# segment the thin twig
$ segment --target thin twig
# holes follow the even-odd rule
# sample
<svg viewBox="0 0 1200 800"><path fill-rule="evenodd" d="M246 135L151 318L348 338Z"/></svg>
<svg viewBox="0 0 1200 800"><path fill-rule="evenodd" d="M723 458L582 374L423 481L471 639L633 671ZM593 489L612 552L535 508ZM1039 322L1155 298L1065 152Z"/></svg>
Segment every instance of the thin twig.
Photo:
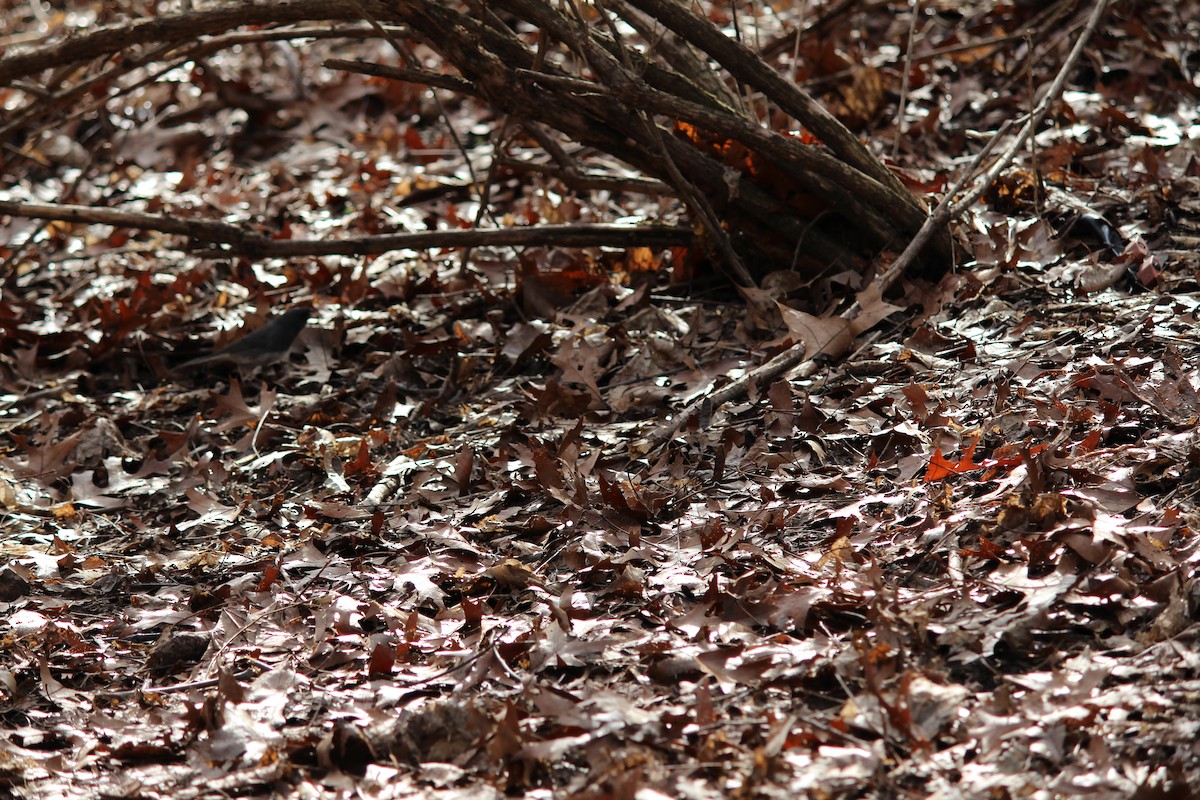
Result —
<svg viewBox="0 0 1200 800"><path fill-rule="evenodd" d="M377 35L374 29L364 25L350 26L290 27L248 31L234 31L182 46L164 45L123 60L118 64L57 93L43 91L39 86L20 86L24 91L38 95L38 102L29 104L0 127L0 139L4 139L13 131L28 125L30 120L56 107L64 105L85 94L94 87L112 85L117 78L156 61L165 54L169 59L162 67L129 85L119 87L88 104L75 108L65 120L58 120L57 124L89 114L116 98L153 83L166 74L184 64L235 46L253 43L297 39L342 38L363 38L368 35ZM395 26L386 26L391 30L403 31Z"/></svg>
<svg viewBox="0 0 1200 800"><path fill-rule="evenodd" d="M647 178L600 175L573 170L568 171L554 165L542 163L511 157L503 157L497 160L500 165L514 172L534 172L551 176L571 187L581 189L636 193L651 195L672 195L675 190L667 184Z"/></svg>
<svg viewBox="0 0 1200 800"><path fill-rule="evenodd" d="M906 269L927 241L950 220L962 215L987 189L1011 162L1015 155L1029 139L1047 114L1051 105L1057 101L1075 64L1098 27L1111 0L1097 0L1088 21L1042 100L1035 108L1030 118L1009 145L975 183L974 187L959 200L954 200L957 190L949 192L922 226L909 245L896 260L889 271ZM970 179L975 180L975 172L967 171Z"/></svg>
<svg viewBox="0 0 1200 800"><path fill-rule="evenodd" d="M646 111L638 109L637 114L647 135L655 145L662 156L663 164L672 183L682 195L687 204L699 218L717 245L734 276L743 286L752 287L757 284L735 249L717 214L703 193L683 175L666 147L662 130ZM586 35L580 37L584 52L593 68L606 75L609 79L626 84L633 83L631 63L622 36L600 0L592 0L618 47L622 63L609 66L604 60L599 50ZM586 30L586 24L577 4L572 3L580 29Z"/></svg>
<svg viewBox="0 0 1200 800"><path fill-rule="evenodd" d="M450 139L463 158L463 162L468 174L470 186L481 186L470 153L452 123L449 115L436 89L431 87L430 93L439 116ZM387 30L366 8L359 0L346 0L353 6L357 8L365 19L377 29L380 34L409 65L418 65L421 61L407 42L403 42ZM480 213L477 224L485 214L494 224L496 220L487 205L486 196L490 186L482 185L480 192ZM464 267L468 255L463 253Z"/></svg>
<svg viewBox="0 0 1200 800"><path fill-rule="evenodd" d="M1067 78L1086 45L1098 27L1111 0L1097 0L1087 24L1034 113L1013 141L982 176L975 188L960 200L954 201L955 195L969 182L976 179L977 170L1008 130L1008 125L1002 126L975 159L964 175L946 195L903 252L872 284L882 292L896 282L935 231L974 203L1007 165L1045 116L1050 106L1060 95ZM816 372L819 358L840 356L825 349L829 344L843 341L844 337L835 335L826 345L809 354L797 346L788 349L747 374L716 391L696 399L667 422L655 429L639 448L641 455L652 453L671 439L685 425L703 411L707 413L733 399L745 395L750 386L764 386L779 377L795 370L797 377L807 377ZM856 302L839 315L849 325L861 312L861 306Z"/></svg>
<svg viewBox="0 0 1200 800"><path fill-rule="evenodd" d="M418 84L444 89L465 95L479 96L472 83L457 76L368 62L339 59L326 59L323 64L326 68L385 78L398 81Z"/></svg>
<svg viewBox="0 0 1200 800"><path fill-rule="evenodd" d="M897 159L901 142L907 132L907 118L906 111L908 99L911 69L911 59L920 7L920 0L910 0L911 7L905 54L901 72L902 76L901 85L897 106L896 135L893 145L892 154L893 161Z"/></svg>
<svg viewBox="0 0 1200 800"><path fill-rule="evenodd" d="M291 0L287 2L250 2L215 6L196 11L141 18L117 24L100 27L47 45L0 58L0 87L45 70L74 64L146 44L161 44L193 40L198 36L226 31L235 26L283 24L321 18L341 20L357 15L348 2L341 0Z"/></svg>

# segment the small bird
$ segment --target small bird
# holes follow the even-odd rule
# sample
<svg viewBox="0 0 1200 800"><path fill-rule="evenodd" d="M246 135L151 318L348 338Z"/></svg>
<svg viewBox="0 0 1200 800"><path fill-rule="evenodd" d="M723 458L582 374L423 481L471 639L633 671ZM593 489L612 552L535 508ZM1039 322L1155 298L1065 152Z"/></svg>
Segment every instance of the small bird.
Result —
<svg viewBox="0 0 1200 800"><path fill-rule="evenodd" d="M190 360L174 368L175 372L202 365L216 363L227 363L249 368L264 366L280 359L289 351L293 343L306 324L311 314L311 308L300 307L292 309L213 353Z"/></svg>

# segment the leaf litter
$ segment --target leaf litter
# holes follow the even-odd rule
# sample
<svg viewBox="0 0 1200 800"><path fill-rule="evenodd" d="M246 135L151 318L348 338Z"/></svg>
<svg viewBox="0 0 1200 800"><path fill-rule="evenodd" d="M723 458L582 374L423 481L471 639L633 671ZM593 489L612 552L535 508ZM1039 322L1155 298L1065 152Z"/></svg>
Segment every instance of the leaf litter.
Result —
<svg viewBox="0 0 1200 800"><path fill-rule="evenodd" d="M937 287L912 285L875 305L853 334L878 326L855 354L811 378L763 385L639 460L616 459L677 408L830 324L786 290L736 297L635 281L645 267L606 251L528 250L518 271L505 251L480 250L474 271L444 252L254 263L198 260L156 234L9 221L6 241L33 237L4 286L0 497L5 509L4 636L0 643L0 780L17 796L590 796L594 797L1183 796L1197 787L1196 558L1198 290L1190 260L1197 192L1185 109L1152 76L1167 61L1151 37L1177 49L1187 41L1164 6L1149 5L1143 22L1117 8L1101 53L1114 70L1082 79L1038 141L1046 182L1109 219L1134 245L1115 257L1029 207L1018 175L969 221L976 260ZM475 215L470 202L440 198L419 213L381 200L391 182L447 188L463 178L460 159L435 154L436 133L407 126L404 108L379 112L386 84L338 73L291 115L331 137L260 137L217 116L187 133L146 118L113 154L112 186L91 175L93 197L125 185L139 201L178 213L210 203L328 237L372 231L380 222L454 225ZM923 118L955 121L901 136L901 155L933 188L972 130L988 130L1022 101L980 89L1031 57L1022 42L1015 52L955 50L920 61L911 103ZM259 374L209 372L174 381L166 370L251 316L262 321L283 299L316 301L317 314L286 367ZM880 142L895 136L878 84L898 80L882 54L805 39L796 79L830 87L829 106ZM525 219L673 215L674 207L616 197L564 200L557 185L533 181L506 199ZM980 41L1009 22L999 10L955 16L950 4L923 21L927 45ZM61 195L66 172L31 173L6 195ZM147 100L190 107L183 77L144 88ZM903 17L868 16L867 41L895 42ZM806 289L816 298L863 290L850 273ZM466 102L449 112L464 125L483 112ZM217 66L250 69L225 52Z"/></svg>

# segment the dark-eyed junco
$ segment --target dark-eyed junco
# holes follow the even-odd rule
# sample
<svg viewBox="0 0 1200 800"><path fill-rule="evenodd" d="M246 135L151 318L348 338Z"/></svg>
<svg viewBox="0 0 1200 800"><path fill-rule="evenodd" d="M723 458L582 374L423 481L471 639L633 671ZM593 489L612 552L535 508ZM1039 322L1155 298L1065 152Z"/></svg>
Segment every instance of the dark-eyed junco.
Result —
<svg viewBox="0 0 1200 800"><path fill-rule="evenodd" d="M173 369L177 371L211 363L228 363L243 367L259 367L276 361L286 354L311 315L311 308L299 307L290 310L259 328L234 341L225 347L210 354L190 360Z"/></svg>

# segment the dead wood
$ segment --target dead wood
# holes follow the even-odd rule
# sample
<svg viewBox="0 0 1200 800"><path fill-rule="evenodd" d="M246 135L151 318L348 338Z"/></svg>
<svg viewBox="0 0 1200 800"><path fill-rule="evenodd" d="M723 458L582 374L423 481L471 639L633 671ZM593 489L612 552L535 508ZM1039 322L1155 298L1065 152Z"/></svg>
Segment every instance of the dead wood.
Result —
<svg viewBox="0 0 1200 800"><path fill-rule="evenodd" d="M42 93L62 97L70 88L65 77L93 59L136 59L138 53L184 53L202 37L215 37L242 26L288 25L320 19L345 21L367 15L373 23L404 24L411 37L436 50L459 75L432 76L412 64L401 67L355 67L479 96L514 121L555 130L560 137L616 156L653 181L671 186L706 226L712 244L739 283L750 283L769 270L793 267L812 276L835 262L860 270L883 250L907 243L926 220L926 212L900 181L827 111L752 51L682 5L666 0L622 0L612 5L565 11L543 0L502 0L488 4L392 3L345 0L277 0L226 5L115 25L0 59L0 83L43 77ZM819 140L816 145L768 128L742 110L725 80L730 78L761 94ZM915 272L932 278L941 274L955 261L955 242L943 227L920 253ZM644 53L617 39L617 17L654 41ZM536 43L514 31L517 20L542 32ZM32 122L39 100L33 99L21 119ZM700 69L711 58L722 70Z"/></svg>
<svg viewBox="0 0 1200 800"><path fill-rule="evenodd" d="M685 246L693 240L695 234L688 228L659 225L635 226L608 224L538 225L499 229L444 230L320 240L293 239L285 240L274 239L236 225L201 219L182 219L162 215L142 214L76 205L24 203L0 200L0 213L29 218L100 224L170 233L186 237L194 250L201 249L210 257L241 256L263 258L340 255L375 255L398 250L424 250L434 248L544 246L575 247L604 246L629 248L644 247Z"/></svg>

